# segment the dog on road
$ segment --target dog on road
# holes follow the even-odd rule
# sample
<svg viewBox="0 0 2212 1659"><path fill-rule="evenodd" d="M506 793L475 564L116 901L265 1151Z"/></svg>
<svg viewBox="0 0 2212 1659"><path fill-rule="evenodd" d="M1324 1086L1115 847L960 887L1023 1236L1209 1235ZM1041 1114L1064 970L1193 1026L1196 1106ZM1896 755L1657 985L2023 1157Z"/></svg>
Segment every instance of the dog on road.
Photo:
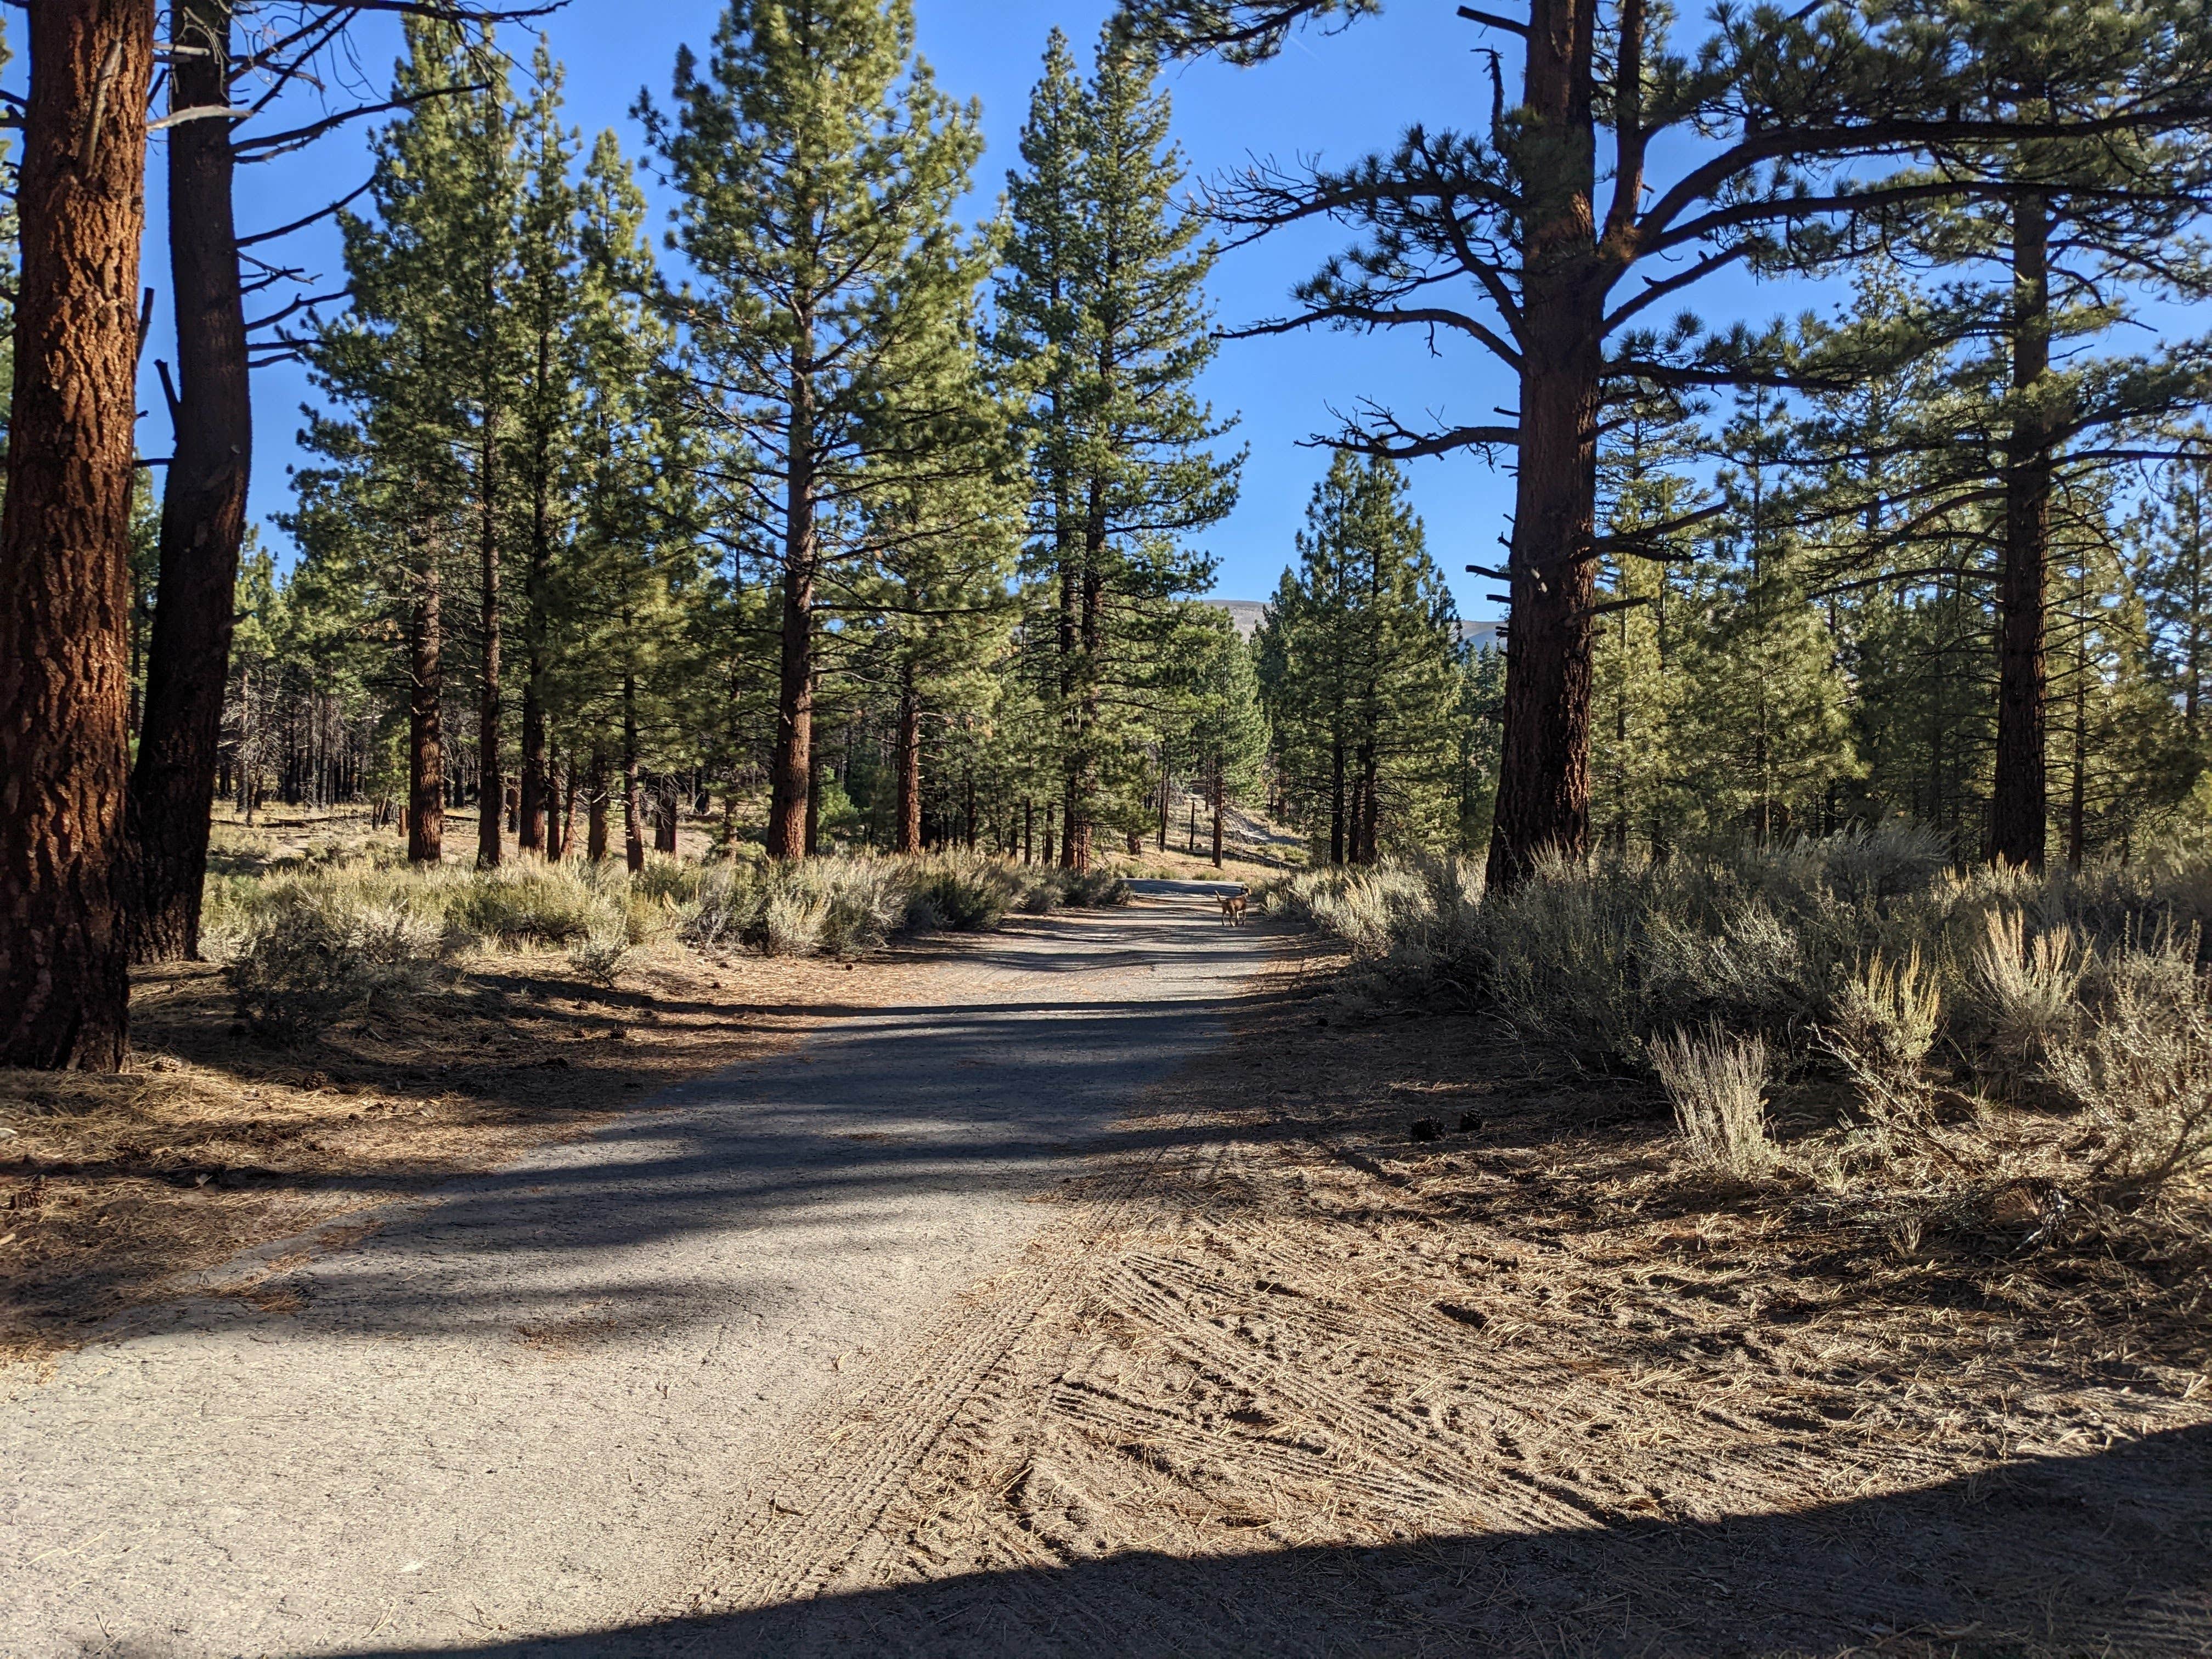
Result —
<svg viewBox="0 0 2212 1659"><path fill-rule="evenodd" d="M1244 923L1248 908L1249 895L1247 890L1240 887L1232 891L1218 894L1224 923L1234 927L1242 927Z"/></svg>

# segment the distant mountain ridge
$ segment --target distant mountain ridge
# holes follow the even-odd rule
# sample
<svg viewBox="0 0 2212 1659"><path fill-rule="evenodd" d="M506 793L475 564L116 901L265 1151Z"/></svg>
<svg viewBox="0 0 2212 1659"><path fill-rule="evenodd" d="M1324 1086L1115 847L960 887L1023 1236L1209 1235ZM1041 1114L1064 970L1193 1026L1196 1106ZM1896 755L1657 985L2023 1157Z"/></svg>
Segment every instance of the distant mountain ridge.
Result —
<svg viewBox="0 0 2212 1659"><path fill-rule="evenodd" d="M1266 606L1262 602L1243 599L1207 599L1207 603L1228 612L1242 637L1249 642L1264 620ZM1495 648L1498 643L1499 624L1495 622L1462 619L1459 623L1460 640L1477 649Z"/></svg>

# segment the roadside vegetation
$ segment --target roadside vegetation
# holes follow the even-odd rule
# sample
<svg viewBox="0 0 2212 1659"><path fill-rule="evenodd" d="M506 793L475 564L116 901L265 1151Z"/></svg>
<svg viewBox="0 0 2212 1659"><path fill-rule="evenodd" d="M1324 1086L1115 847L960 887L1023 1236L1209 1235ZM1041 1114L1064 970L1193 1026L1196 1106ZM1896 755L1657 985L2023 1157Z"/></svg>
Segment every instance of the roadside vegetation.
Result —
<svg viewBox="0 0 2212 1659"><path fill-rule="evenodd" d="M1283 907L1349 945L1370 988L1388 999L1474 1010L1592 1075L1647 1081L1673 1106L1686 1163L1726 1177L1811 1192L1832 1201L1912 1194L1933 1218L2006 1224L2020 1241L2079 1243L2090 1238L2203 1242L2212 1158L2212 975L2207 973L2212 865L2201 858L2078 873L1955 868L1940 841L1900 827L1715 856L1554 865L1510 893L1486 896L1478 873L1455 861L1301 872L1276 884Z"/></svg>
<svg viewBox="0 0 2212 1659"><path fill-rule="evenodd" d="M611 988L641 947L667 941L717 958L740 951L767 957L858 957L907 933L989 930L1012 912L1041 915L1063 906L1126 903L1129 889L1117 873L1024 866L982 855L948 852L919 858L841 857L781 864L757 856L708 864L656 855L635 873L617 864L521 860L486 869L424 868L374 854L311 862L273 874L219 877L212 884L204 925L208 955L223 963L242 1018L264 1036L299 1036L357 1010L419 994L455 975L464 957L557 951L580 979Z"/></svg>

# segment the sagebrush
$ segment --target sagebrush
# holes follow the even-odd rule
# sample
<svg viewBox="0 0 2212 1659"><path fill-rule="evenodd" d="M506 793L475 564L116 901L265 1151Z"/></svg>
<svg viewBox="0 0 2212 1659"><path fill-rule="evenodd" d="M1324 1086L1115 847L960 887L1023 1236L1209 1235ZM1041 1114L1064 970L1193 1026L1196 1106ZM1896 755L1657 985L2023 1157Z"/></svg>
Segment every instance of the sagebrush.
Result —
<svg viewBox="0 0 2212 1659"><path fill-rule="evenodd" d="M1555 862L1513 892L1486 896L1474 871L1455 862L1301 872L1277 886L1286 910L1343 939L1381 981L1400 992L1464 1000L1599 1070L1653 1069L1692 1032L1761 1043L1779 1072L1806 1075L1830 1066L1849 1078L1873 1127L1933 1139L1936 1095L2085 1113L2095 1126L2098 1180L2109 1195L2141 1194L2212 1172L2212 982L2206 975L2203 920L2212 914L2212 860L2035 877L2014 869L1958 870L1936 837L1901 826L1714 857Z"/></svg>

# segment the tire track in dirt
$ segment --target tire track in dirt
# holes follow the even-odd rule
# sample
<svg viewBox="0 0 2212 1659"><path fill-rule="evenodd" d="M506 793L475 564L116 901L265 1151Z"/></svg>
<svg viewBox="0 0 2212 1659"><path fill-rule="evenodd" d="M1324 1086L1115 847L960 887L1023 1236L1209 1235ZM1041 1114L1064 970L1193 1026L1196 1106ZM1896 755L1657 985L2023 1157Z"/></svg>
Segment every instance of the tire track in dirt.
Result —
<svg viewBox="0 0 2212 1659"><path fill-rule="evenodd" d="M2143 1572L2181 1573L2190 1534L2212 1540L2212 1504L2185 1474L2033 1476L2058 1494L2032 1523L1984 1507L2026 1458L2120 1450L2205 1424L2204 1404L2143 1386L2156 1371L2101 1374L2061 1340L2033 1345L2002 1319L1933 1304L1860 1325L1845 1287L1734 1260L1727 1216L1637 1222L1637 1248L1576 1219L1570 1170L1593 1180L1601 1163L1587 1107L1570 1097L1522 1153L1409 1151L1395 1096L1378 1104L1359 1062L1421 1072L1380 1034L1317 1050L1277 1018L1153 1098L1160 1146L1036 1245L1023 1276L978 1291L868 1394L812 1425L769 1502L718 1541L701 1613L755 1609L760 1655L866 1650L884 1654L1491 1652L2071 1653L2092 1632L2113 1653L2195 1653L2212 1634L2212 1589L2127 1589Z"/></svg>

